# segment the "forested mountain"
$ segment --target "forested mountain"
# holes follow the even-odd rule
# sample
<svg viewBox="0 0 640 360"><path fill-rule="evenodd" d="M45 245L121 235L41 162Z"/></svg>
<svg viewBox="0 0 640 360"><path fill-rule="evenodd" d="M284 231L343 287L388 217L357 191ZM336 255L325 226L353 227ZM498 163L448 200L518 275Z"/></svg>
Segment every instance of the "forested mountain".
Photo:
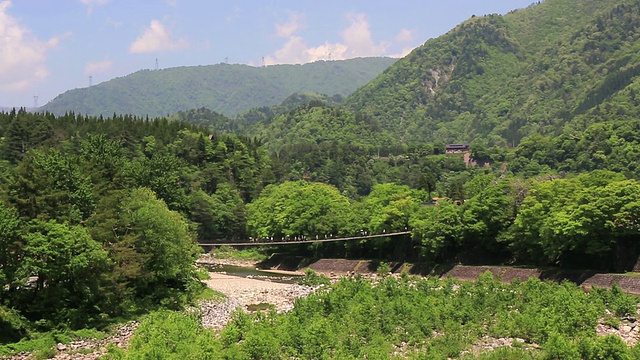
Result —
<svg viewBox="0 0 640 360"><path fill-rule="evenodd" d="M395 142L388 134L369 118L364 117L343 108L328 106L322 103L316 102L302 106L288 112L276 115L265 121L255 123L247 129L246 134L265 141L265 146L272 151L277 151L286 145L306 141L313 143L333 142L346 143L366 149L377 149L382 144L387 144Z"/></svg>
<svg viewBox="0 0 640 360"><path fill-rule="evenodd" d="M279 105L250 109L233 118L222 118L204 109L180 113L174 118L212 126L217 130L255 137L273 151L305 144L348 143L366 153L374 152L383 155L403 153L408 147L425 142L473 142L477 148L514 147L526 137L536 135L578 139L588 127L596 123L636 119L639 113L636 94L640 89L640 65L639 46L640 0L597 1L549 0L503 16L493 15L472 18L439 38L431 40L391 66L375 79L350 95L345 100L310 94L294 94Z"/></svg>
<svg viewBox="0 0 640 360"><path fill-rule="evenodd" d="M312 93L294 93L286 98L279 105L264 106L253 108L239 114L235 117L231 118L206 108L193 109L184 111L180 111L170 116L169 119L175 121L185 121L194 124L207 126L212 129L219 132L242 134L251 133L256 133L257 130L252 129L254 123L258 129L261 122L270 123L275 116L286 113L302 106L312 105L335 105L339 103L343 100L342 96L338 94L331 96Z"/></svg>
<svg viewBox="0 0 640 360"><path fill-rule="evenodd" d="M525 136L538 133L550 135L581 130L596 122L637 118L639 110L636 94L640 89L640 0L548 0L503 16L495 15L473 17L441 37L430 40L396 63L371 82L348 97L346 102L352 109L366 113L403 143L426 141L466 142L481 138L490 144L515 145Z"/></svg>
<svg viewBox="0 0 640 360"><path fill-rule="evenodd" d="M124 77L118 78L87 88L70 90L60 95L39 109L60 115L68 111L84 114L110 116L114 114L130 114L138 116L165 116L179 111L204 107L229 116L254 108L279 104L288 96L297 92L312 92L330 95L338 94L345 96L372 79L397 60L390 58L360 58L340 61L320 61L303 65L278 65L263 67L224 64L171 68L154 71L150 70L142 70Z"/></svg>

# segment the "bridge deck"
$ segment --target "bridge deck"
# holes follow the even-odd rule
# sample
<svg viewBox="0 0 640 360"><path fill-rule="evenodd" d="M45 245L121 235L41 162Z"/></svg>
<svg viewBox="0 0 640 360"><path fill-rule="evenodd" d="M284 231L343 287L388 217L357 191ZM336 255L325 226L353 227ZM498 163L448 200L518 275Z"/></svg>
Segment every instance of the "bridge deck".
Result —
<svg viewBox="0 0 640 360"><path fill-rule="evenodd" d="M331 242L336 241L342 241L359 240L375 238L397 236L410 234L410 231L402 231L404 232L387 233L371 235L327 239L309 240L288 241L258 242L227 243L199 243L198 246L253 246L276 245L302 244L309 243Z"/></svg>

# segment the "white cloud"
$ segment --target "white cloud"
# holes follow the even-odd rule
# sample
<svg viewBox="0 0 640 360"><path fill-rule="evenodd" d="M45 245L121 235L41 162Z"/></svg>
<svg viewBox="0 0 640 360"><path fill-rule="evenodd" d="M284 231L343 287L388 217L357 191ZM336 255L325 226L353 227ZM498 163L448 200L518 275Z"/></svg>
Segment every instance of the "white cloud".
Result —
<svg viewBox="0 0 640 360"><path fill-rule="evenodd" d="M404 28L400 30L400 31L396 36L396 38L395 38L397 42L402 42L404 43L412 41L414 39L414 35L412 31L408 29Z"/></svg>
<svg viewBox="0 0 640 360"><path fill-rule="evenodd" d="M24 27L6 12L11 6L11 1L0 1L0 89L6 91L14 91L25 90L31 87L34 83L47 77L49 73L46 64L48 52L59 44L60 38L55 37L46 41L39 40L31 33L29 29Z"/></svg>
<svg viewBox="0 0 640 360"><path fill-rule="evenodd" d="M189 47L188 42L184 39L174 39L169 29L167 29L159 20L152 20L150 26L144 30L143 34L132 43L129 48L129 52L138 54L165 51L172 51L184 49Z"/></svg>
<svg viewBox="0 0 640 360"><path fill-rule="evenodd" d="M376 44L372 38L369 24L364 14L350 14L346 16L350 22L350 26L342 32L342 37L344 42L347 47L347 56L352 57L375 56L380 56L384 54L388 48L390 44L386 42L383 42Z"/></svg>
<svg viewBox="0 0 640 360"><path fill-rule="evenodd" d="M177 0L166 0L166 2L169 6L174 7L178 6L177 5Z"/></svg>
<svg viewBox="0 0 640 360"><path fill-rule="evenodd" d="M282 24L276 24L276 35L279 37L291 37L299 30L303 27L304 15L297 13L293 13L290 17L289 22Z"/></svg>
<svg viewBox="0 0 640 360"><path fill-rule="evenodd" d="M400 53L386 55L392 58L402 58L406 56L412 51L416 48L414 47L406 47L402 49Z"/></svg>
<svg viewBox="0 0 640 360"><path fill-rule="evenodd" d="M120 21L113 19L109 17L109 18L106 19L107 24L115 28L118 28L123 25L122 21Z"/></svg>
<svg viewBox="0 0 640 360"><path fill-rule="evenodd" d="M108 59L105 59L101 61L87 63L85 67L85 74L88 75L95 74L93 73L103 72L110 69L113 65L112 61Z"/></svg>
<svg viewBox="0 0 640 360"><path fill-rule="evenodd" d="M80 0L81 2L82 3L87 6L102 5L106 4L107 3L111 1L109 0Z"/></svg>
<svg viewBox="0 0 640 360"><path fill-rule="evenodd" d="M110 2L112 0L80 0L81 3L87 7L87 15L91 15L95 6L101 6L106 4Z"/></svg>
<svg viewBox="0 0 640 360"><path fill-rule="evenodd" d="M346 17L349 22L349 26L341 32L342 41L334 43L325 42L324 44L313 47L307 46L302 37L295 35L301 26L300 15L295 13L287 24L276 24L276 35L288 38L287 42L271 56L265 57L265 64L269 65L286 63L291 64L304 63L322 60L339 60L357 57L378 56L384 56L391 44L385 41L375 42L372 37L368 20L364 14L347 14Z"/></svg>

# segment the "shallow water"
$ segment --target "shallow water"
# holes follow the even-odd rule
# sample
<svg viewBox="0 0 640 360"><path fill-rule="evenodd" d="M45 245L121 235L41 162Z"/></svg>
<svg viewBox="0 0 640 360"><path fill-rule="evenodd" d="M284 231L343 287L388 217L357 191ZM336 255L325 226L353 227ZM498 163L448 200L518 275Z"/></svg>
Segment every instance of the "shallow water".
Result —
<svg viewBox="0 0 640 360"><path fill-rule="evenodd" d="M280 283L295 284L301 277L301 275L282 274L259 270L252 268L227 265L222 265L208 264L203 266L212 272L217 272L229 275L259 280L276 282Z"/></svg>

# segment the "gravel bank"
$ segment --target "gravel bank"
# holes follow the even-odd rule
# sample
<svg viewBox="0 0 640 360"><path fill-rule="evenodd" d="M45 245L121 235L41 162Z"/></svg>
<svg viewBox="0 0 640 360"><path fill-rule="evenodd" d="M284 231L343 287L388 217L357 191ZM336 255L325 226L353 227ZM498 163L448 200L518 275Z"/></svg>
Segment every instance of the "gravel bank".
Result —
<svg viewBox="0 0 640 360"><path fill-rule="evenodd" d="M238 307L242 308L245 312L249 312L247 306L267 303L273 305L277 312L291 311L294 305L295 299L306 296L316 289L312 287L293 284L284 284L267 281L244 278L218 273L209 273L211 278L204 282L212 289L218 291L224 294L227 298L224 302L220 303L210 302L205 302L201 304L203 324L206 327L217 329L224 327L228 321L233 310Z"/></svg>

